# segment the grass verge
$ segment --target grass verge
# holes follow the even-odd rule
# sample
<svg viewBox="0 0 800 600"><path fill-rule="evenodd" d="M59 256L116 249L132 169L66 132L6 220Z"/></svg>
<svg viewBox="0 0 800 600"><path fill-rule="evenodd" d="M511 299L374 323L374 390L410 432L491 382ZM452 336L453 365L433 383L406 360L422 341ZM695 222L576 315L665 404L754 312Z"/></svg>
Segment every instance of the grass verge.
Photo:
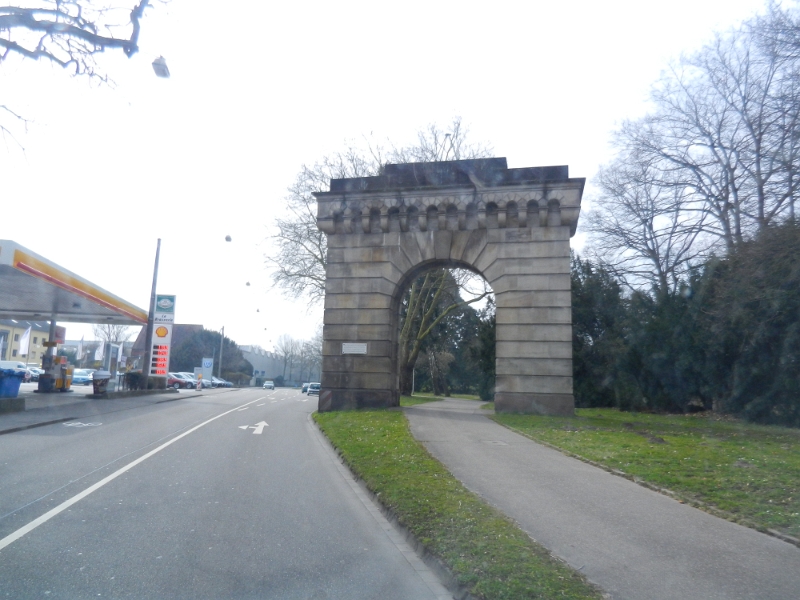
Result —
<svg viewBox="0 0 800 600"><path fill-rule="evenodd" d="M411 406L442 400L442 397L430 396L425 396L416 394L413 396L400 396L400 406Z"/></svg>
<svg viewBox="0 0 800 600"><path fill-rule="evenodd" d="M433 395L434 394L424 394L416 393L412 396L401 396L400 403L401 406L411 406L424 403L442 400L446 399L445 397ZM450 398L459 399L472 400L481 401L478 395L465 395L454 395Z"/></svg>
<svg viewBox="0 0 800 600"><path fill-rule="evenodd" d="M722 420L703 415L658 415L620 412L612 409L577 409L575 417L550 417L502 414L492 416L496 421L523 434L661 489L669 490L682 500L710 509L755 528L773 531L796 538L800 536L800 430L754 425L732 420Z"/></svg>
<svg viewBox="0 0 800 600"><path fill-rule="evenodd" d="M315 420L352 470L427 550L447 566L458 583L476 597L488 600L531 598L601 598L602 594L581 575L553 557L504 516L465 488L411 436L405 416L400 411L382 410L315 413Z"/></svg>

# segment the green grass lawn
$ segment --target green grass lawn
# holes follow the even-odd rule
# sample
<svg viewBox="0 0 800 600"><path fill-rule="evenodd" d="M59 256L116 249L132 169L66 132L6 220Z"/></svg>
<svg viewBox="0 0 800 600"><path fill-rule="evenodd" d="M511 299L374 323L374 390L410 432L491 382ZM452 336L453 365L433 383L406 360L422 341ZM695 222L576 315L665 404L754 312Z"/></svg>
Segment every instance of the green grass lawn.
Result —
<svg viewBox="0 0 800 600"><path fill-rule="evenodd" d="M432 402L444 399L442 397L438 397L431 395L426 395L416 394L412 396L401 396L400 401L400 406L410 406Z"/></svg>
<svg viewBox="0 0 800 600"><path fill-rule="evenodd" d="M732 420L721 420L706 416L660 415L621 412L610 409L578 409L574 418L500 414L492 417L498 422L528 436L658 487L668 489L685 501L703 503L756 527L772 529L794 537L800 537L800 430L768 426L759 426Z"/></svg>
<svg viewBox="0 0 800 600"><path fill-rule="evenodd" d="M476 597L488 600L532 598L600 598L601 594L578 573L551 556L505 517L466 489L412 437L405 416L398 410L364 410L320 413L313 415L316 421L353 471L427 550L447 565L458 582Z"/></svg>
<svg viewBox="0 0 800 600"><path fill-rule="evenodd" d="M401 396L401 406L411 406L424 403L442 400L446 399L445 397L432 394L420 393L416 393L412 396ZM479 396L475 395L461 394L457 394L450 397L456 399L463 399L480 401Z"/></svg>

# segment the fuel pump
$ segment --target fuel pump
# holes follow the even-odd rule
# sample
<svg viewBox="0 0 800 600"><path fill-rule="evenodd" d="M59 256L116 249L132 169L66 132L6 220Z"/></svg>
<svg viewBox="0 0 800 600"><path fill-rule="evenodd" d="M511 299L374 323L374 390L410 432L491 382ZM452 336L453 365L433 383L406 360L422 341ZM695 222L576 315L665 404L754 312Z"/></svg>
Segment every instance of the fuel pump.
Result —
<svg viewBox="0 0 800 600"><path fill-rule="evenodd" d="M69 390L71 385L73 372L73 367L68 364L66 355L60 357L56 357L57 364L55 366L55 388L62 392L65 392Z"/></svg>

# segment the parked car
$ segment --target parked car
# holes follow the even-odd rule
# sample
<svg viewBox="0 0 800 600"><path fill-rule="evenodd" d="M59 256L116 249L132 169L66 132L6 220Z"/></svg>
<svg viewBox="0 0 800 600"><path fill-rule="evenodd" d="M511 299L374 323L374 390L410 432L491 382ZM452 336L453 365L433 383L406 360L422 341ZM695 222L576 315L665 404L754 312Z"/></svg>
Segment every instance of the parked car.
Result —
<svg viewBox="0 0 800 600"><path fill-rule="evenodd" d="M0 369L11 369L24 372L23 382L27 382L30 381L30 377L31 375L24 363L17 361L0 361Z"/></svg>
<svg viewBox="0 0 800 600"><path fill-rule="evenodd" d="M176 389L184 388L188 388L192 387L192 383L188 380L180 373L168 373L168 377L167 386L172 387Z"/></svg>
<svg viewBox="0 0 800 600"><path fill-rule="evenodd" d="M82 369L74 369L72 379L72 385L85 385L87 386L92 384L92 374L88 370Z"/></svg>
<svg viewBox="0 0 800 600"><path fill-rule="evenodd" d="M194 388L196 387L198 380L194 374L186 372L180 372L184 375L192 380ZM202 388L209 388L213 387L212 381L207 379L202 379Z"/></svg>
<svg viewBox="0 0 800 600"><path fill-rule="evenodd" d="M232 383L226 380L213 376L212 377L212 384L216 387L232 387Z"/></svg>
<svg viewBox="0 0 800 600"><path fill-rule="evenodd" d="M319 395L320 391L320 383L309 383L308 388L307 394L310 395Z"/></svg>
<svg viewBox="0 0 800 600"><path fill-rule="evenodd" d="M185 381L186 381L190 384L187 387L195 388L197 384L197 380L194 375L189 373L183 372L177 372L176 375L183 377Z"/></svg>
<svg viewBox="0 0 800 600"><path fill-rule="evenodd" d="M31 381L38 382L39 378L39 376L46 372L42 369L37 367L29 367L28 370L31 374Z"/></svg>
<svg viewBox="0 0 800 600"><path fill-rule="evenodd" d="M263 385L263 388L266 389L274 390L274 382L270 380L266 381L265 381Z"/></svg>
<svg viewBox="0 0 800 600"><path fill-rule="evenodd" d="M308 382L304 383L302 385L301 393L307 393L308 388L309 384Z"/></svg>

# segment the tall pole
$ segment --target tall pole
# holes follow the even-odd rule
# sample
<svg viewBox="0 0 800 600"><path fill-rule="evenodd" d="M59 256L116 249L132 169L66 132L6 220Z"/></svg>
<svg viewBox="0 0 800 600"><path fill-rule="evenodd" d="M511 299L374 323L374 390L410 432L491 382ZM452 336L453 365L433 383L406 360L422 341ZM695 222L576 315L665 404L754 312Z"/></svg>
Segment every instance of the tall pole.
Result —
<svg viewBox="0 0 800 600"><path fill-rule="evenodd" d="M155 258L151 296L145 340L145 346L144 363L142 373L145 378L145 383L149 380L151 365L152 339L154 327L154 317L156 298L156 293L160 247L160 237L157 243L157 248Z"/></svg>
<svg viewBox="0 0 800 600"><path fill-rule="evenodd" d="M222 379L221 375L222 371L223 348L224 336L224 325L221 330L220 353L220 357L218 365L218 378Z"/></svg>

